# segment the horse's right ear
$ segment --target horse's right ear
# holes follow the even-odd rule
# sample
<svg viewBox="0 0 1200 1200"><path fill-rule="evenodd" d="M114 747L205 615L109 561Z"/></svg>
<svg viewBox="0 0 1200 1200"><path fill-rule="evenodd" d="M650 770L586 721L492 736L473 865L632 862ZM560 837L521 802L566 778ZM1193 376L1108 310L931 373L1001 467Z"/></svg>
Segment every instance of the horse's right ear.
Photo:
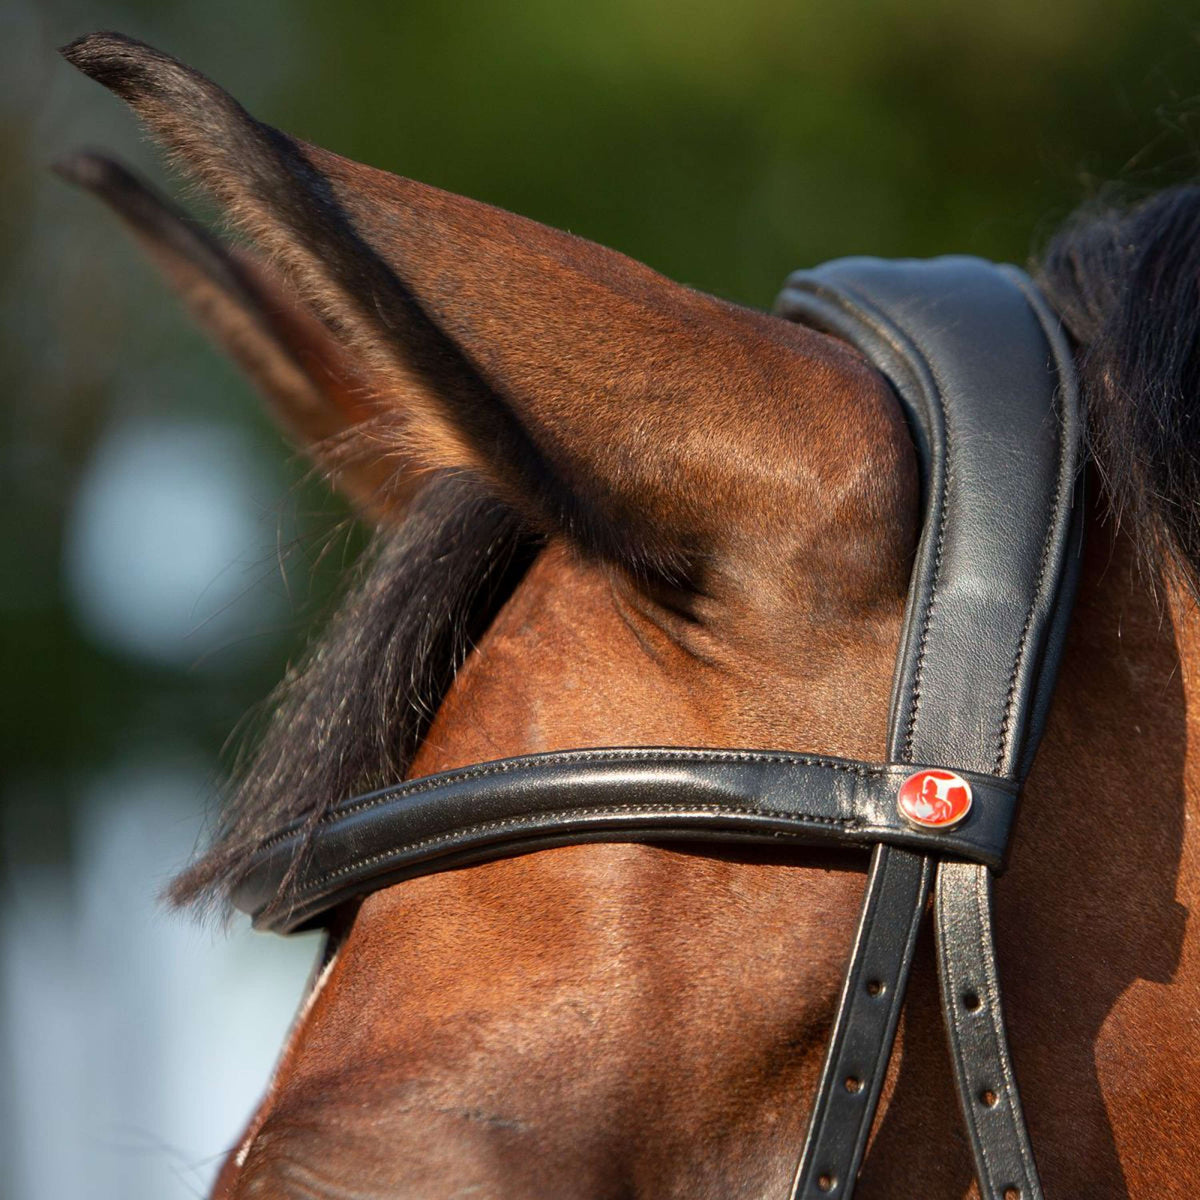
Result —
<svg viewBox="0 0 1200 1200"><path fill-rule="evenodd" d="M896 407L880 377L848 348L821 334L684 288L616 252L500 210L350 162L262 125L211 81L151 47L116 34L95 34L65 48L67 60L127 100L154 134L262 248L373 384L375 413L365 427L377 460L473 471L546 533L564 532L587 551L684 582L736 556L770 557L767 568L740 576L770 577L818 547L834 579L844 582L878 561L876 534L898 504L911 451Z"/></svg>

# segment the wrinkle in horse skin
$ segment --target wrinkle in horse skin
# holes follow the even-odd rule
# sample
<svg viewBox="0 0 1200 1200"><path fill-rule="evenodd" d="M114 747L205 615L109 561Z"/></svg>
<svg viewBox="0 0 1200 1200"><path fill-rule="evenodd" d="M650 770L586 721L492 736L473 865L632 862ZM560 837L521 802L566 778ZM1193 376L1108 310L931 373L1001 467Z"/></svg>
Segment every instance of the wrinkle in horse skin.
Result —
<svg viewBox="0 0 1200 1200"><path fill-rule="evenodd" d="M317 1168L306 1160L291 1157L278 1160L272 1164L271 1174L252 1180L247 1195L267 1197L274 1196L285 1197L289 1200L399 1200L394 1192L374 1189L370 1184L348 1183L343 1180L352 1176L344 1171L340 1172L342 1179L330 1179L328 1166Z"/></svg>

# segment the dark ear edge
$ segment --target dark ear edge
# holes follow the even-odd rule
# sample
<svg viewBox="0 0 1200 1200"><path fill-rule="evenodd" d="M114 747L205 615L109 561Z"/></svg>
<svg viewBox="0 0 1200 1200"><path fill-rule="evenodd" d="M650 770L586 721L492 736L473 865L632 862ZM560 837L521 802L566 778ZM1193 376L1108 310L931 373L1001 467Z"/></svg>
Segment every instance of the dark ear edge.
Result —
<svg viewBox="0 0 1200 1200"><path fill-rule="evenodd" d="M846 513L855 513L868 540L882 499L874 466L847 478L844 464L874 464L861 450L860 424L876 429L883 454L891 453L891 402L879 375L823 334L683 288L612 250L483 204L352 162L262 125L217 85L164 53L118 34L95 34L65 47L66 59L128 101L153 135L280 267L366 373L384 382L388 394L375 430L377 454L477 475L535 528L647 579L702 591L710 580L768 568L795 551L795 523L776 516L797 503L821 513L826 542L844 542Z"/></svg>
<svg viewBox="0 0 1200 1200"><path fill-rule="evenodd" d="M363 436L379 413L375 398L379 387L358 369L333 333L305 308L288 301L284 287L263 264L226 245L119 162L96 152L78 151L51 166L61 178L97 196L123 221L201 326L239 364L266 399L285 430L370 517L393 520L419 483L397 463L378 455L376 446Z"/></svg>

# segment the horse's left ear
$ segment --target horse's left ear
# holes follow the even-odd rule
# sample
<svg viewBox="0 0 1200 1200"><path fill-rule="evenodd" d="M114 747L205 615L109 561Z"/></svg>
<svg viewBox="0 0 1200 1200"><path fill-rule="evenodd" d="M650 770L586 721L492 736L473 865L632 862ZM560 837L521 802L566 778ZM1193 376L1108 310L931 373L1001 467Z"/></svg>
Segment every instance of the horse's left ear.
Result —
<svg viewBox="0 0 1200 1200"><path fill-rule="evenodd" d="M67 59L121 96L281 268L371 379L382 382L375 416L362 427L380 459L475 471L544 529L565 531L584 547L627 564L680 577L750 545L769 555L794 554L798 514L823 526L819 552L875 563L859 542L875 534L911 486L907 444L896 407L880 377L847 348L819 333L694 292L613 251L500 210L347 161L259 123L216 85L163 53L119 35L97 33L64 49Z"/></svg>
<svg viewBox="0 0 1200 1200"><path fill-rule="evenodd" d="M61 177L99 197L117 213L197 321L246 373L270 405L279 423L365 513L383 519L403 508L416 481L377 455L364 454L356 431L372 416L375 388L333 333L302 304L295 301L274 271L247 251L226 245L119 163L103 155L84 152L58 161L53 168Z"/></svg>

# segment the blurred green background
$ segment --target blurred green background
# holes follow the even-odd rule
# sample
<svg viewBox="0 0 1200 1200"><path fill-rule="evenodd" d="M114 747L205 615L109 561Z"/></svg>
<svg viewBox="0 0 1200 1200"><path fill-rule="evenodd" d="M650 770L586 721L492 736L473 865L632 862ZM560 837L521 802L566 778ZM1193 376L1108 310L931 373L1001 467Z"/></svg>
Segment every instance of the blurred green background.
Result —
<svg viewBox="0 0 1200 1200"><path fill-rule="evenodd" d="M1078 202L1112 180L1136 194L1193 176L1200 125L1200 14L1195 6L1139 0L1026 0L988 5L927 0L855 0L823 5L795 0L603 0L590 4L369 0L182 3L163 0L0 0L0 311L0 375L3 421L0 520L0 871L10 939L33 920L32 894L62 905L62 928L88 929L81 880L103 840L94 813L127 791L154 805L155 779L174 780L169 834L138 843L147 857L167 847L146 880L149 895L186 856L219 780L221 747L303 644L362 542L362 532L267 425L251 392L194 331L108 214L46 173L48 162L81 144L108 148L164 183L160 166L119 102L60 62L53 47L88 30L113 28L147 39L213 76L264 120L349 156L517 211L625 251L678 280L763 308L788 270L849 252L920 256L955 250L1022 262ZM29 984L14 981L24 952L8 954L0 1075L20 1057ZM31 1185L0 1169L0 1188L25 1198ZM113 965L94 966L97 988Z"/></svg>

